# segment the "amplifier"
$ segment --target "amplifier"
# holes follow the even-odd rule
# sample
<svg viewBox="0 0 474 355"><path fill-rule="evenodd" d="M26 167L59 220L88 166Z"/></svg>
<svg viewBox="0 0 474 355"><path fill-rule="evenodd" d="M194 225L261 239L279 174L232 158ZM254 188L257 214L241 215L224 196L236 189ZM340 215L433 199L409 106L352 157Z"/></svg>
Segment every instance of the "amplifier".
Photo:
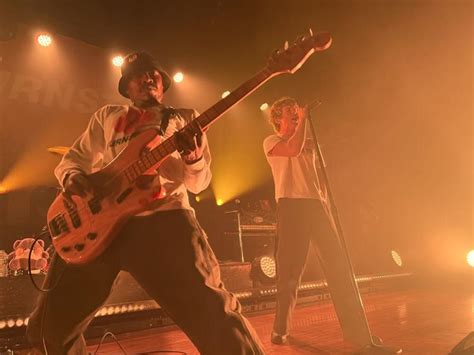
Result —
<svg viewBox="0 0 474 355"><path fill-rule="evenodd" d="M262 224L242 224L241 226L240 224L240 229L243 236L250 236L248 237L255 236L268 236L266 235L275 236L276 234L276 224L260 225Z"/></svg>
<svg viewBox="0 0 474 355"><path fill-rule="evenodd" d="M231 260L239 262L251 262L257 257L264 255L273 255L274 253L276 232L276 223L266 224L241 224L240 211L234 210L225 212L226 214L226 231L224 232L225 238L229 243L231 251Z"/></svg>
<svg viewBox="0 0 474 355"><path fill-rule="evenodd" d="M275 239L276 233L270 233L254 232L250 233L246 232L238 233L229 233L225 233L225 237L231 247L231 260L239 262L252 262L257 257L264 255L273 255L275 247Z"/></svg>
<svg viewBox="0 0 474 355"><path fill-rule="evenodd" d="M247 291L251 290L253 286L252 281L250 276L251 270L251 263L249 262L239 263L241 262L224 262L220 264L221 278L227 290L233 292L246 290Z"/></svg>

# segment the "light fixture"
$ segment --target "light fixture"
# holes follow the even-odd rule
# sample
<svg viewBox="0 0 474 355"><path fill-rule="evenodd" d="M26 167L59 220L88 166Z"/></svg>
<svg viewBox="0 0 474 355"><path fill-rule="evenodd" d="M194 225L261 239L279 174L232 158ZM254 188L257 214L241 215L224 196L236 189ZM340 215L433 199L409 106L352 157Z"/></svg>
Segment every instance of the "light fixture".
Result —
<svg viewBox="0 0 474 355"><path fill-rule="evenodd" d="M223 200L222 199L218 199L217 198L216 203L218 206L222 206L223 204Z"/></svg>
<svg viewBox="0 0 474 355"><path fill-rule="evenodd" d="M467 262L469 266L474 267L474 250L472 250L468 252L466 258Z"/></svg>
<svg viewBox="0 0 474 355"><path fill-rule="evenodd" d="M223 98L227 97L230 93L230 91L224 91L226 92L222 93L221 97Z"/></svg>
<svg viewBox="0 0 474 355"><path fill-rule="evenodd" d="M177 83L179 83L183 81L184 79L184 74L182 72L178 72L173 76L173 80Z"/></svg>
<svg viewBox="0 0 474 355"><path fill-rule="evenodd" d="M260 110L263 111L267 110L269 107L268 103L264 103L260 106Z"/></svg>
<svg viewBox="0 0 474 355"><path fill-rule="evenodd" d="M42 46L43 47L49 47L52 43L52 37L49 35L44 33L37 36L37 40L38 44Z"/></svg>
<svg viewBox="0 0 474 355"><path fill-rule="evenodd" d="M264 284L274 283L276 279L276 263L273 257L269 255L264 255L254 259L252 263L251 275L254 281Z"/></svg>
<svg viewBox="0 0 474 355"><path fill-rule="evenodd" d="M401 267L403 263L401 257L396 251L392 250L391 253L392 258L396 265L399 265L397 266Z"/></svg>
<svg viewBox="0 0 474 355"><path fill-rule="evenodd" d="M117 67L121 67L124 61L124 58L122 56L118 55L119 56L114 56L112 59L112 61L113 65Z"/></svg>

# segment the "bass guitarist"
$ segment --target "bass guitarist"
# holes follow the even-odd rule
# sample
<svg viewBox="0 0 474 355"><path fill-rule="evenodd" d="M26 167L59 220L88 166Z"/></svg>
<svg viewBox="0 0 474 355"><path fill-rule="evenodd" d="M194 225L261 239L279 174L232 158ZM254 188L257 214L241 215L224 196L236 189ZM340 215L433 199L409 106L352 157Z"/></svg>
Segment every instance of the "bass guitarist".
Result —
<svg viewBox="0 0 474 355"><path fill-rule="evenodd" d="M197 194L208 186L211 178L210 166L211 157L205 134L199 129L179 131L196 116L196 112L188 109L173 109L162 104L163 95L170 87L171 79L155 59L145 52L135 52L125 58L118 87L120 94L131 100L132 105L107 105L98 110L92 117L86 130L75 142L55 170L55 174L64 190L63 197L72 204L74 194L82 197L95 196L101 193L88 176L94 167L107 165L143 130L155 127L164 139L176 134L177 150L160 165L155 174L144 176L137 180L137 185L144 189L154 185L163 188L160 198L144 205L143 211L129 219L105 251L92 261L79 265L68 264L55 255L44 284L53 290L41 295L28 325L27 335L32 345L40 351L50 354L86 354L86 345L82 334L107 298L120 270L128 271L146 291L167 313L188 336L202 354L263 354L261 344L249 322L242 316L240 305L236 298L225 289L220 278L219 265L189 202L187 190Z"/></svg>

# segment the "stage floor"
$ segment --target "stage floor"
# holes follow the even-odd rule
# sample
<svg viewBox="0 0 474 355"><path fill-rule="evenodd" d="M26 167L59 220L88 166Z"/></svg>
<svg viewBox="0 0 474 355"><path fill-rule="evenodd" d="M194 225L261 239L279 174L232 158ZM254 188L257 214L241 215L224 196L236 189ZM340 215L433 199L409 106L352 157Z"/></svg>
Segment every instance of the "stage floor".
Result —
<svg viewBox="0 0 474 355"><path fill-rule="evenodd" d="M389 345L396 345L403 348L403 354L446 354L474 328L474 296L471 292L452 289L436 289L411 289L400 291L386 291L363 295L363 297L369 323L373 334L378 335ZM288 345L279 346L271 343L269 338L273 320L273 313L252 313L248 317L263 342L267 354L353 354L356 350L350 344L344 343L332 304L329 300L319 303L300 305L296 309L291 337ZM162 352L166 350L173 352L183 352L189 354L198 354L197 350L182 332L176 326L170 326L131 333L121 334L116 337L128 354ZM99 349L99 354L122 354L121 350L111 338L107 338ZM88 350L94 352L97 348L99 338L88 342Z"/></svg>

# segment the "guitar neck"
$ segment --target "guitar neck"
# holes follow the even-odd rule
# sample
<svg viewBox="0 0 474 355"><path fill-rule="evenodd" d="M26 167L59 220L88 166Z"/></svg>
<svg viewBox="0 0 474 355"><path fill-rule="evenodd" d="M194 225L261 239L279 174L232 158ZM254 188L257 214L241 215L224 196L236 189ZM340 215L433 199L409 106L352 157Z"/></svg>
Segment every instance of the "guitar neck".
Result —
<svg viewBox="0 0 474 355"><path fill-rule="evenodd" d="M232 107L249 95L257 89L276 74L265 68L241 85L227 96L212 106L195 119L203 129L206 128L219 118Z"/></svg>
<svg viewBox="0 0 474 355"><path fill-rule="evenodd" d="M266 67L241 85L227 96L212 106L188 124L188 126L198 125L203 129L208 127L232 107L249 95L271 78L278 74L271 71ZM126 170L125 173L129 181L132 181L171 154L177 149L177 144L175 134L165 140L156 147L129 166Z"/></svg>

